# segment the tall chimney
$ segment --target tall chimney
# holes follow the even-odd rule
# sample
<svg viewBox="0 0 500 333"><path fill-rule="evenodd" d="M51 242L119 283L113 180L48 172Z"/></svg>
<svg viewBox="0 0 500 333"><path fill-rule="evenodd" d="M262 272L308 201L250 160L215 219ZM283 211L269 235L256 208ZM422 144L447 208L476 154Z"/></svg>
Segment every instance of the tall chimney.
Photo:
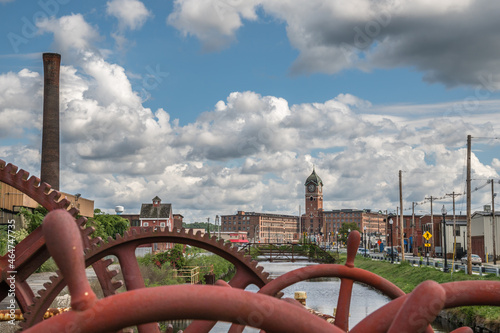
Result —
<svg viewBox="0 0 500 333"><path fill-rule="evenodd" d="M59 83L61 55L53 53L43 53L44 79L43 117L42 141L41 172L41 181L50 185L54 190L59 190L59 173L60 169L59 144Z"/></svg>

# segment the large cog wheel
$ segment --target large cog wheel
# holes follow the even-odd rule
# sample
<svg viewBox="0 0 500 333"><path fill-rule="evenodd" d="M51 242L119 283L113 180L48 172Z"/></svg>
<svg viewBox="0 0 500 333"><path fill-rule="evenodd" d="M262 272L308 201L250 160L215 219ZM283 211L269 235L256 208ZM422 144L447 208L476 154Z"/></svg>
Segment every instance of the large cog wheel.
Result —
<svg viewBox="0 0 500 333"><path fill-rule="evenodd" d="M16 271L16 291L15 295L17 302L23 313L27 311L28 307L33 304L34 292L25 280L38 269L50 256L46 248L45 240L40 228L37 228L15 247L16 259L13 267L9 264L8 255L0 257L0 300L3 300L7 295L9 291L9 285L6 279L8 276L7 271ZM89 247L93 244L99 241L99 239L90 237L94 230L90 227L85 228L86 218L82 217L77 218L79 211L75 208L70 208L70 201L63 197L60 192L52 189L50 185L42 182L35 176L30 176L28 172L24 170L18 170L18 166L0 160L0 181L11 186L27 195L49 211L60 209L65 209L74 217L81 232L82 240L85 248ZM100 283L103 287L103 291L107 296L115 293L116 288L109 281L107 277L110 273L107 269L104 262L99 262L93 266Z"/></svg>
<svg viewBox="0 0 500 333"><path fill-rule="evenodd" d="M199 232L194 235L192 230L168 231L154 230L150 228L141 228L140 233L134 230L126 232L123 237L118 235L116 240L109 238L107 244L101 241L85 250L85 263L86 267L93 265L104 257L112 255L117 257L123 274L125 287L128 291L144 287L144 281L139 269L135 254L135 250L139 245L153 243L178 243L190 245L207 250L231 262L235 267L236 273L229 283L230 287L243 289L252 283L261 288L270 281L268 273L264 273L262 267L258 267L256 261L238 251L229 244L225 244L222 240L217 241L215 237L201 236ZM66 285L63 277L59 274L43 286L47 289L40 291L38 296L25 314L25 321L20 325L24 329L29 328L42 320L45 312L52 302ZM121 286L121 282L113 282L112 278L116 275L116 271L108 271L107 279L116 289ZM106 268L113 262L109 259L104 261Z"/></svg>

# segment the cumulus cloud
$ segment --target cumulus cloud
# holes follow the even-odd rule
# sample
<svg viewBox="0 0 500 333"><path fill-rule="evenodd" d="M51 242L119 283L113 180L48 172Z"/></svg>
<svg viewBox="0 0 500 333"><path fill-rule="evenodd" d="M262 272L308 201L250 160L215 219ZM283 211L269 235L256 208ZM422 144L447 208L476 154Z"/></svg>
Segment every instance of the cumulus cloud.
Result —
<svg viewBox="0 0 500 333"><path fill-rule="evenodd" d="M194 0L176 0L174 3L174 11L167 17L167 23L175 27L185 36L191 35L196 37L202 42L204 49L210 51L219 50L225 47L230 43L235 40L235 33L243 24L242 19L251 20L257 20L257 15L254 7L260 2L256 0L240 1L242 0L206 0L202 1Z"/></svg>
<svg viewBox="0 0 500 333"><path fill-rule="evenodd" d="M41 79L38 73L24 69L17 73L10 72L0 75L0 119L3 119L0 123L0 139L5 138L21 138L26 137L29 131L40 126L40 115L37 111L40 109L36 98L40 99L42 95Z"/></svg>
<svg viewBox="0 0 500 333"><path fill-rule="evenodd" d="M106 11L108 15L112 15L118 19L120 27L120 30L126 29L135 30L140 29L152 14L141 1L135 0L113 0L108 2L107 1L107 6Z"/></svg>
<svg viewBox="0 0 500 333"><path fill-rule="evenodd" d="M495 16L500 9L500 3L494 1L472 0L434 2L425 0L411 1L382 1L360 0L347 2L339 0L313 0L301 3L271 0L248 1L210 0L203 1L178 0L168 22L184 34L196 36L208 49L218 49L236 39L236 32L243 26L241 18L256 20L256 7L262 8L263 12L285 23L290 44L300 52L297 59L291 66L291 72L296 74L323 73L333 74L348 69L357 69L365 71L382 68L410 67L422 72L424 80L433 83L439 82L449 87L467 85L495 91L500 89L500 61L497 56L500 50L500 40L495 36L500 27L500 22Z"/></svg>

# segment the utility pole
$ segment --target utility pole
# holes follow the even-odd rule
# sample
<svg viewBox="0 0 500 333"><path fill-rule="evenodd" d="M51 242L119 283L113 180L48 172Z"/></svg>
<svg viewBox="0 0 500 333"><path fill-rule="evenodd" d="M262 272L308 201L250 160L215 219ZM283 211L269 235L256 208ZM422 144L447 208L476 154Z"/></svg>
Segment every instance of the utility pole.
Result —
<svg viewBox="0 0 500 333"><path fill-rule="evenodd" d="M401 246L402 252L402 263L405 259L404 242L404 228L403 209L403 204L402 185L402 170L399 170L399 185L400 205L400 219L401 223L400 227Z"/></svg>
<svg viewBox="0 0 500 333"><path fill-rule="evenodd" d="M430 198L425 198L425 200L430 200L430 206L431 214L430 212L431 220L431 234L435 233L434 232L433 212L433 196L428 197ZM433 239L431 252L434 254L435 254L435 248L437 235L433 235Z"/></svg>
<svg viewBox="0 0 500 333"><path fill-rule="evenodd" d="M471 246L472 246L471 241L471 139L471 135L467 135L467 163L466 190L467 214L467 274L472 276L472 268L471 255L472 251Z"/></svg>
<svg viewBox="0 0 500 333"><path fill-rule="evenodd" d="M453 225L454 243L454 249L453 254L455 258L456 252L456 224L455 205L455 197L461 195L454 192L451 193L453 194L447 194L445 195L452 196L453 208ZM464 245L465 247L465 244ZM453 270L452 271L453 273Z"/></svg>
<svg viewBox="0 0 500 333"><path fill-rule="evenodd" d="M415 226L415 217L414 210L415 202L412 202L412 224L411 222L412 230L412 251L414 256L416 256L417 255L416 246Z"/></svg>
<svg viewBox="0 0 500 333"><path fill-rule="evenodd" d="M491 179L491 185L492 205L492 229L493 235L492 233L493 239L493 258L495 266L497 264L496 257L496 246L495 235L496 229L495 225L496 223L496 219L494 205L494 196L495 198L494 191L494 181L495 180Z"/></svg>

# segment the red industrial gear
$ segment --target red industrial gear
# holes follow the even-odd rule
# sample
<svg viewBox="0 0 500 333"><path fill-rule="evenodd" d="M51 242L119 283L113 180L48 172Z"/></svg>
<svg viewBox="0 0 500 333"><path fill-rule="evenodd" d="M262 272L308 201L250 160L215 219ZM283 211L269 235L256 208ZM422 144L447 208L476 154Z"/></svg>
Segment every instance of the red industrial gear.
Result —
<svg viewBox="0 0 500 333"><path fill-rule="evenodd" d="M263 328L269 332L345 332L341 328L333 326L305 311L298 303L292 304L266 295L217 286L168 286L133 290L98 300L86 279L84 258L81 254L83 249L77 227L69 222L72 218L66 211L58 210L48 214L44 221L43 228L49 250L67 280L70 293L72 297L72 310L42 322L28 330L28 332L57 332L76 329L81 332L102 332L115 331L138 323L140 332L158 332L158 326L149 323L156 321L189 318L205 320L221 320ZM461 287L461 282L445 285L440 285L433 281L424 281L412 293L397 298L373 313L353 328L350 332L432 332L429 323L445 308L469 304L500 305L500 282L469 281L474 283ZM471 328L460 328L455 332L472 332ZM353 238L359 237L359 233L355 232ZM480 287L478 291L470 287Z"/></svg>
<svg viewBox="0 0 500 333"><path fill-rule="evenodd" d="M40 228L38 228L31 233L15 247L16 260L13 268L9 266L8 257L7 255L0 257L0 300L2 300L7 296L9 289L6 279L8 276L7 271L16 271L16 286L15 295L17 302L24 314L29 306L33 304L34 293L26 281L26 279L38 269L50 256L45 245L45 241ZM68 209L71 203L66 199L61 197L61 193L51 189L50 185L40 182L40 179L34 176L29 177L29 173L23 170L19 170L15 165L9 164L0 159L0 181L15 188L28 196L50 211L57 209ZM117 274L107 269L107 262L96 262L93 266L104 293L107 296L113 294L118 286L117 284L111 284L110 278ZM98 238L90 239L90 235L94 230L92 227L84 228L87 219L81 217L75 220L81 232L83 244L87 248L100 240ZM72 208L68 210L72 216L76 217L78 213L77 208Z"/></svg>

